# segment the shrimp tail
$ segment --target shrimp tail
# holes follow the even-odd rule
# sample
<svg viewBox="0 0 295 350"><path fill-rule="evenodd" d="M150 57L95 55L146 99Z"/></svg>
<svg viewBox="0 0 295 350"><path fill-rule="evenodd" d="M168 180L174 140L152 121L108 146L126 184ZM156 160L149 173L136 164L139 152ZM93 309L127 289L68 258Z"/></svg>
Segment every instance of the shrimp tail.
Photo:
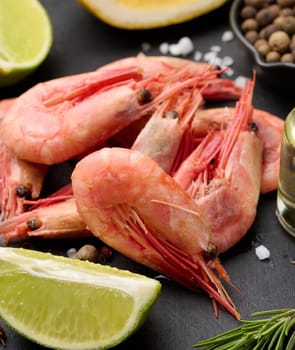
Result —
<svg viewBox="0 0 295 350"><path fill-rule="evenodd" d="M191 261L188 256L185 255L173 246L166 242L160 239L155 235L150 232L148 239L155 249L164 257L167 263L165 271L162 272L183 286L194 291L203 290L212 298L213 303L217 302L233 315L236 319L240 320L240 316L232 300L217 276L202 256L198 257L197 261ZM214 312L217 318L218 314L217 307L214 307ZM227 282L230 282L228 275L226 274Z"/></svg>

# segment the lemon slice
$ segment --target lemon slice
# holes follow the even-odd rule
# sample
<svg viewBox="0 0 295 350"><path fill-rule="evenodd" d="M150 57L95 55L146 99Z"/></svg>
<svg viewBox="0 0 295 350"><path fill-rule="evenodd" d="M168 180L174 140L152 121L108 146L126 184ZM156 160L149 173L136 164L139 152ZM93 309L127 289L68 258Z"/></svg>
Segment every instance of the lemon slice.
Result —
<svg viewBox="0 0 295 350"><path fill-rule="evenodd" d="M161 284L157 281L137 274L107 266L52 255L48 253L44 253L18 248L6 248L0 248L0 316L15 330L37 343L53 348L75 350L106 349L120 343L130 335L143 323L156 300L160 291Z"/></svg>
<svg viewBox="0 0 295 350"><path fill-rule="evenodd" d="M5 86L15 84L22 80L40 65L44 61L48 54L52 45L53 40L52 25L47 13L43 6L36 0L0 0L0 86Z"/></svg>
<svg viewBox="0 0 295 350"><path fill-rule="evenodd" d="M105 22L116 27L126 29L148 29L166 26L183 22L205 14L223 5L228 0L148 0L144 1L140 0L77 0L82 5L94 15Z"/></svg>

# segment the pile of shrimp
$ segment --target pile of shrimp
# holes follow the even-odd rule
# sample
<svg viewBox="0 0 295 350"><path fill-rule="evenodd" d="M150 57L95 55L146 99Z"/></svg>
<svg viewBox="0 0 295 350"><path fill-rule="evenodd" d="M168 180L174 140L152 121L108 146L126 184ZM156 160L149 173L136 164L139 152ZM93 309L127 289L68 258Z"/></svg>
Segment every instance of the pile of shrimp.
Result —
<svg viewBox="0 0 295 350"><path fill-rule="evenodd" d="M236 86L233 81L221 78L223 72L208 64L163 56L156 57L140 55L112 62L94 71L55 79L37 84L18 97L0 102L0 155L2 170L0 176L0 236L6 246L12 240L34 236L48 238L83 237L94 235L109 246L133 260L167 276L193 291L204 290L212 299L216 317L218 303L239 320L239 314L221 279L232 285L229 277L217 256L236 244L248 231L255 219L260 194L276 190L278 181L279 154L283 122L280 118L253 107L252 100L255 83L255 73L243 88ZM49 166L69 161L76 163L70 182L46 198L39 198ZM235 100L235 107L206 108L207 100Z"/></svg>

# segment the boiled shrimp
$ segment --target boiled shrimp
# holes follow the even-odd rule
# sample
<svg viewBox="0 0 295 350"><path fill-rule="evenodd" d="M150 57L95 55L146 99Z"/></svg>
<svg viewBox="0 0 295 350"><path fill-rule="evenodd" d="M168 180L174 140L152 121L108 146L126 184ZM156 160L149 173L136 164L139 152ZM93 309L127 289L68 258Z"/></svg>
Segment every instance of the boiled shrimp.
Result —
<svg viewBox="0 0 295 350"><path fill-rule="evenodd" d="M131 66L110 70L98 71L60 78L38 84L19 96L0 125L0 132L5 143L19 158L34 162L48 165L61 162L88 152L96 148L129 124L152 112L154 107L163 100L171 93L169 84L177 77L181 80L193 77L203 85L207 82L207 74L201 79L204 72L208 71L207 66L202 73L184 70L175 70L168 75L159 73L156 77L143 78L141 68Z"/></svg>
<svg viewBox="0 0 295 350"><path fill-rule="evenodd" d="M251 102L254 85L254 81L246 85L241 99L237 104L233 117L228 126L222 130L212 129L200 144L181 165L173 177L183 189L187 191L195 200L198 206L208 218L211 224L212 232L211 238L217 249L218 254L226 251L238 242L248 231L255 219L257 206L260 193L262 150L262 141L257 135L257 127L252 121L253 109Z"/></svg>
<svg viewBox="0 0 295 350"><path fill-rule="evenodd" d="M25 203L26 199L35 199L39 197L47 169L47 167L43 165L35 164L17 158L7 147L0 137L0 162L1 166L0 183L0 221L5 220L16 215L20 214L25 211ZM2 100L0 103L0 123L15 102L15 97L10 99Z"/></svg>
<svg viewBox="0 0 295 350"><path fill-rule="evenodd" d="M284 123L282 119L268 112L258 109L254 109L252 121L257 125L258 129L257 134L259 138L261 138L263 146L261 185L260 193L267 193L276 190L278 185L279 164L280 154L280 148L283 126ZM199 109L191 125L192 133L196 139L197 143L204 138L210 128L215 125L228 124L234 115L235 108L227 107L225 108L221 108Z"/></svg>
<svg viewBox="0 0 295 350"><path fill-rule="evenodd" d="M78 214L77 209L73 195L71 183L63 187L46 198L44 198L32 201L27 201L27 204L31 206L27 211L8 219L0 224L0 240L2 245L6 245L11 241L20 239L22 240L31 237L36 237L44 239L50 238L48 239L79 238L92 236L92 234L87 228L80 215Z"/></svg>
<svg viewBox="0 0 295 350"><path fill-rule="evenodd" d="M138 69L130 67L125 69L100 74L96 72L84 73L56 79L36 85L20 95L1 123L0 132L5 143L19 158L48 165L64 161L84 152L102 142L132 121L130 114L131 109L133 118L139 118L142 112L147 110L138 102L136 92L139 87L137 83L142 77Z"/></svg>
<svg viewBox="0 0 295 350"><path fill-rule="evenodd" d="M188 127L196 110L203 100L199 90L194 88L198 83L198 78L189 76L182 81L183 74L180 73L173 78L165 88L166 100L158 106L159 111L150 119L154 126L156 120L156 125L161 127L157 135L162 135L162 139L153 136L154 127L146 127L145 132L136 143L134 147L146 153L152 154L156 157L160 154L162 165L167 164L167 160L173 159L172 154L172 150L176 148L175 144L180 145L181 136ZM48 237L58 238L60 236L66 236L60 226L59 216L55 217L61 204L55 204L61 197L55 193L52 197L38 200L37 205L32 202L34 206L30 208L30 214L23 215L12 219L4 225L0 225L0 231L2 235L6 237L6 244L11 239L23 236L23 238L33 235L43 237L45 232ZM81 223L75 215L77 214L74 208L72 208L73 219L69 214L69 208L68 211L69 225L73 230L73 236L80 235L84 236L84 230L81 229ZM163 108L165 109L173 105L178 105L178 112L180 115L179 122L170 119L162 118L158 115L163 112ZM166 146L168 153L163 154L163 150L158 153L156 149L163 144L164 136L166 144L170 142L171 146ZM31 220L29 217L33 218L37 217L39 225L35 226L30 224ZM64 207L75 206L74 201L67 201ZM169 125L170 132L167 134L167 127L163 128L164 124ZM213 74L209 71L199 75L203 77L204 74ZM77 222L77 229L74 229L73 222ZM150 149L151 140L155 146ZM51 214L50 226L47 224ZM40 203L45 203L41 209ZM171 141L167 142L167 137ZM29 200L25 202L29 205ZM44 210L44 206L49 206ZM163 123L166 119L167 123ZM153 140L148 138L153 137Z"/></svg>
<svg viewBox="0 0 295 350"><path fill-rule="evenodd" d="M210 239L210 224L191 196L178 185L155 161L135 150L119 148L104 148L83 158L77 165L72 174L72 180L73 190L79 212L85 223L94 235L113 248L132 259L172 278L186 287L195 290L200 288L207 292L211 298L221 305L238 319L239 315L228 294L213 270L218 264L218 271L222 270L221 266L217 259L208 260L205 255L215 250Z"/></svg>

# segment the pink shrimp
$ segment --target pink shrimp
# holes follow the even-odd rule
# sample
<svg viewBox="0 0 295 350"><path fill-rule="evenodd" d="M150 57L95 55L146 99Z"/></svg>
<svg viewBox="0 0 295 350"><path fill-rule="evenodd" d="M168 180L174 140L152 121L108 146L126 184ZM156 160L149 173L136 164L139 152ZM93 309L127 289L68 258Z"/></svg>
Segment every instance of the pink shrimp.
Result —
<svg viewBox="0 0 295 350"><path fill-rule="evenodd" d="M142 113L148 110L138 102L136 92L140 86L138 84L142 77L140 71L136 68L129 67L119 70L100 74L99 72L84 73L73 76L65 77L38 84L19 96L0 125L0 130L3 140L12 151L20 158L34 162L48 165L64 161L89 149L104 141L133 120L140 117Z"/></svg>
<svg viewBox="0 0 295 350"><path fill-rule="evenodd" d="M201 143L195 150L181 165L173 177L195 200L197 204L208 218L212 228L212 241L216 245L218 254L226 251L240 240L247 232L254 221L260 192L262 149L262 143L256 132L256 127L252 122L253 108L251 104L254 82L247 85L241 98L236 107L234 115L227 128L216 131L212 129Z"/></svg>
<svg viewBox="0 0 295 350"><path fill-rule="evenodd" d="M78 212L73 195L71 183L63 187L48 197L34 201L27 201L27 204L32 204L29 210L19 215L14 216L5 221L0 223L0 238L2 245L7 245L11 240L20 239L25 239L29 237L36 237L46 239L52 239L86 237L92 236L92 233L87 229L85 224Z"/></svg>
<svg viewBox="0 0 295 350"><path fill-rule="evenodd" d="M280 154L280 148L283 125L284 123L282 119L268 112L258 109L254 109L252 121L258 126L258 135L261 139L263 144L262 169L261 184L261 193L266 193L277 189L278 183L279 164ZM192 123L192 132L197 140L203 139L213 125L227 125L233 117L234 113L234 108L227 107L225 108L215 108L199 110L198 111Z"/></svg>
<svg viewBox="0 0 295 350"><path fill-rule="evenodd" d="M40 194L47 169L47 167L43 165L35 164L18 159L7 147L0 138L0 162L1 166L0 181L0 220L6 220L25 211L25 201L27 198L36 199ZM0 103L0 123L17 99L12 98L10 99L2 100Z"/></svg>
<svg viewBox="0 0 295 350"><path fill-rule="evenodd" d="M175 155L177 152L183 134L190 124L195 112L203 100L199 90L192 88L198 84L198 78L193 77L182 81L179 78L183 77L182 73L173 78L170 83L166 88L166 100L158 107L158 111L154 114L150 121L143 131L145 131L137 141L133 147L136 148L147 154L151 155L155 158L160 157L161 166L172 166ZM69 198L63 198L65 190L63 189L62 197L57 193L48 198L38 200L36 204L30 208L30 214L19 216L10 220L5 224L0 225L0 233L6 237L6 244L10 239L31 236L44 236L44 232L46 232L47 237L58 238L59 235L64 236L64 230L61 229L60 220L56 216L61 204L56 204L61 200L66 200ZM81 230L81 220L78 220L75 209L72 208L73 219L69 216L69 227L73 227L73 235L84 235L84 230ZM177 109L180 117L176 119L165 118L164 111L171 106ZM74 201L68 201L64 205L68 208L66 212L70 213L69 206L75 206ZM32 218L37 218L38 225L31 225ZM169 152L164 154L161 145L165 144L165 148ZM155 125L161 129L154 136ZM77 222L77 229L74 229L73 222ZM34 202L25 201L28 204L34 204ZM215 73L210 72L206 73L202 73L210 75ZM51 214L50 227L48 223ZM176 112L170 112L174 116ZM170 130L167 134L167 126ZM45 210L44 206L49 206ZM149 127L150 123L154 126ZM68 190L66 192L71 195Z"/></svg>
<svg viewBox="0 0 295 350"><path fill-rule="evenodd" d="M193 290L202 289L208 293L212 299L220 304L238 319L239 315L230 298L221 283L218 276L212 271L215 266L222 270L221 266L216 259L208 260L205 255L215 250L210 241L210 225L205 216L188 193L182 190L178 184L152 159L135 150L119 148L104 148L83 158L77 165L72 174L72 182L74 194L79 212L85 223L94 235L113 248L132 259L172 278L184 286Z"/></svg>
<svg viewBox="0 0 295 350"><path fill-rule="evenodd" d="M170 71L170 75L159 74L155 77L143 79L141 68L128 66L111 70L98 71L61 78L38 84L21 95L13 105L0 125L0 132L5 143L18 157L33 162L47 164L59 163L79 155L86 153L102 144L117 132L136 120L151 112L155 106L167 97L165 91L168 83L168 95L170 89L169 84L176 81L176 76L180 81L193 77L199 80L200 84L205 85L209 75L201 75L210 69L206 66L200 73L200 68L197 72L175 69ZM217 72L213 71L210 76L216 76Z"/></svg>

